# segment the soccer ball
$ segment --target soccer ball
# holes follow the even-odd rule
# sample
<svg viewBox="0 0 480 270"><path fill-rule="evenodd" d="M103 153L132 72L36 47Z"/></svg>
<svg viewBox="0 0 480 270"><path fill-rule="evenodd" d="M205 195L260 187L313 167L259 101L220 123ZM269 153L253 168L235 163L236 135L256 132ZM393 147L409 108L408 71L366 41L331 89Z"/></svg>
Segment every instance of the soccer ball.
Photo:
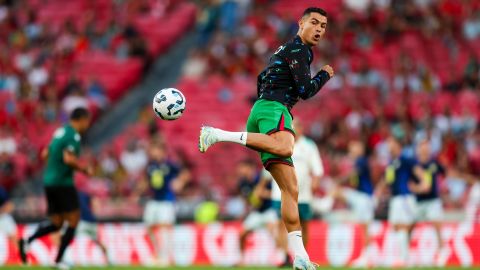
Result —
<svg viewBox="0 0 480 270"><path fill-rule="evenodd" d="M166 88L159 91L155 96L153 100L153 110L157 116L164 120L175 120L179 118L183 113L185 109L186 104L186 100L183 94L178 89L172 88Z"/></svg>

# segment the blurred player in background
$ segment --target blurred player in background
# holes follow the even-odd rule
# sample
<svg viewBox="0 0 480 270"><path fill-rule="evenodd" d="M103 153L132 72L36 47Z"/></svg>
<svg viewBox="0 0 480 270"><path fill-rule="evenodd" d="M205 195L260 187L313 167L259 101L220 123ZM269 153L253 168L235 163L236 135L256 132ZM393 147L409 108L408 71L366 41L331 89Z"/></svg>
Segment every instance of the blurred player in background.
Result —
<svg viewBox="0 0 480 270"><path fill-rule="evenodd" d="M296 132L294 149L292 157L298 181L298 188L299 192L298 199L298 209L302 230L303 242L305 246L308 244L309 231L308 222L312 219L313 215L311 205L313 197L313 192L319 185L320 179L324 172L323 166L318 148L315 143L304 135L304 128L300 121L296 120L292 122ZM285 226L282 222L278 222L277 244L285 253L284 266L291 264L289 261L287 235ZM272 187L272 204L278 215L281 216L281 191L278 185L273 180Z"/></svg>
<svg viewBox="0 0 480 270"><path fill-rule="evenodd" d="M326 64L312 79L310 68L313 58L313 53L311 47L318 45L326 30L327 24L327 13L322 9L314 7L306 9L298 22L299 28L297 35L290 41L279 47L271 58L267 67L257 78L258 98L251 111L247 124L247 132L231 132L211 127L202 127L199 140L199 152L206 152L209 147L218 142L231 142L240 144L260 152L261 158L265 168L270 172L282 191L282 217L288 232L288 241L294 256L294 269L316 269L315 265L311 262L303 244L300 220L298 210L298 186L291 156L292 156L295 141L290 110L301 99L308 99L314 96L333 75L333 68Z"/></svg>
<svg viewBox="0 0 480 270"><path fill-rule="evenodd" d="M84 108L77 108L72 111L69 123L57 129L54 133L51 141L47 150L42 153L42 157L47 159L47 163L44 172L44 179L45 193L47 201L49 220L40 224L35 233L26 240L22 239L19 240L19 249L21 258L23 263L27 263L27 259L28 245L36 239L60 230L65 223L67 227L61 238L59 250L55 262L58 269L69 269L70 267L62 261L65 250L74 238L76 228L80 220L80 214L78 194L74 185L73 174L75 169L88 175L92 175L93 171L91 167L82 165L79 161L81 134L85 132L89 127L91 118L89 112Z"/></svg>
<svg viewBox="0 0 480 270"><path fill-rule="evenodd" d="M474 223L480 222L480 179L478 176L474 177L473 176L468 179L471 184L470 192L469 192L465 210L465 221L471 224L476 224Z"/></svg>
<svg viewBox="0 0 480 270"><path fill-rule="evenodd" d="M275 233L275 227L278 219L275 212L271 207L271 188L270 181L261 177L257 170L257 164L251 160L243 160L238 166L237 170L239 177L239 187L240 193L247 203L251 206L251 210L243 222L243 228L240 234L240 248L243 255L246 247L247 238L253 231L262 228L266 228L274 237ZM242 255L242 262L246 261Z"/></svg>
<svg viewBox="0 0 480 270"><path fill-rule="evenodd" d="M143 219L147 227L147 232L154 249L155 263L159 265L170 265L170 260L171 234L171 230L176 221L175 202L177 193L181 192L184 187L190 180L190 174L189 170L182 168L168 159L165 146L157 145L152 145L150 149L150 159L146 168L146 178L148 182L143 186L143 190L148 189L152 195L152 199L148 201L145 207ZM158 232L160 232L161 244L158 243L157 239Z"/></svg>
<svg viewBox="0 0 480 270"><path fill-rule="evenodd" d="M98 208L98 202L94 200L88 192L83 190L78 191L79 198L79 202L81 215L81 219L79 223L76 235L84 235L89 237L101 250L107 263L110 264L110 262L107 251L106 247L100 241L98 237L98 227L97 220L92 210Z"/></svg>
<svg viewBox="0 0 480 270"><path fill-rule="evenodd" d="M13 247L16 247L18 243L17 240L17 227L15 222L11 214L14 210L15 206L9 199L8 193L4 188L0 186L0 234L3 234L8 237L9 242L11 243Z"/></svg>
<svg viewBox="0 0 480 270"><path fill-rule="evenodd" d="M374 185L371 175L370 170L369 158L365 150L365 145L360 141L354 140L349 143L349 158L354 164L353 172L343 180L351 187L339 186L334 190L333 195L334 198L342 200L346 202L353 213L353 221L359 224L363 242L363 250L359 257L352 262L352 266L357 267L368 267L371 261L369 248L370 240L368 229L370 224L374 221L375 212Z"/></svg>
<svg viewBox="0 0 480 270"><path fill-rule="evenodd" d="M445 175L445 171L442 165L435 159L432 156L430 148L430 142L427 140L423 140L418 143L416 151L417 159L417 165L423 168L424 172L423 182L417 181L413 182L409 182L409 189L416 195L417 203L417 221L425 221L430 222L434 225L437 235L438 245L439 249L443 244L441 236L441 222L443 219L443 205L439 195L438 187L439 185L439 175Z"/></svg>
<svg viewBox="0 0 480 270"><path fill-rule="evenodd" d="M391 195L388 214L388 222L392 224L395 231L395 235L396 245L399 249L399 256L393 263L399 267L408 263L409 249L409 234L411 227L415 222L417 210L416 197L410 193L409 184L417 179L424 184L424 171L416 164L415 160L402 156L402 144L400 140L394 136L390 136L387 142L391 160L385 171L385 181L380 183L381 186L388 185Z"/></svg>

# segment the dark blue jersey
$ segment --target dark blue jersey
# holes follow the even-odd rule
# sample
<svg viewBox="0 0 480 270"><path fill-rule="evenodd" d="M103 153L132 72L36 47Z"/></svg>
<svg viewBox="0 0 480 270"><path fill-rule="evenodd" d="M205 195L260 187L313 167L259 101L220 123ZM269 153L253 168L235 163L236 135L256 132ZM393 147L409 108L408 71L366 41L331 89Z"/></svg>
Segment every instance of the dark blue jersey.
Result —
<svg viewBox="0 0 480 270"><path fill-rule="evenodd" d="M415 178L413 170L416 163L415 160L404 157L400 157L391 161L387 167L385 173L385 179L391 190L392 196L401 195L406 195L411 193L408 186L409 181L415 181Z"/></svg>
<svg viewBox="0 0 480 270"><path fill-rule="evenodd" d="M81 216L81 220L89 222L96 222L96 219L94 214L93 214L91 202L91 196L88 194L84 192L80 191L78 191L79 201Z"/></svg>
<svg viewBox="0 0 480 270"><path fill-rule="evenodd" d="M4 188L0 186L0 207L2 207L5 203L9 201L9 197L7 192Z"/></svg>
<svg viewBox="0 0 480 270"><path fill-rule="evenodd" d="M351 181L352 186L358 190L359 191L365 193L369 195L372 195L374 190L371 178L369 165L368 162L368 158L366 157L359 157L355 162L355 174L352 176Z"/></svg>
<svg viewBox="0 0 480 270"><path fill-rule="evenodd" d="M276 52L271 57L268 65L264 71L258 76L257 83L258 95L259 99L266 99L280 102L290 109L297 103L299 99L308 99L316 94L330 78L328 72L324 71L319 71L312 79L311 75L310 66L313 60L313 53L309 45L304 44L299 36L296 37L278 48Z"/></svg>
<svg viewBox="0 0 480 270"><path fill-rule="evenodd" d="M260 212L263 212L271 208L271 199L269 198L265 199L261 198L258 201L258 198L253 198L252 195L255 188L259 183L261 178L261 174L258 174L253 181L246 179L241 179L239 183L239 189L242 196L251 204L254 209ZM271 190L271 183L269 183L267 187Z"/></svg>
<svg viewBox="0 0 480 270"><path fill-rule="evenodd" d="M175 201L175 194L171 187L171 184L178 175L180 171L179 167L169 161L163 162L162 163L154 161L151 161L147 166L147 176L149 181L150 187L153 193L153 199L159 201Z"/></svg>
<svg viewBox="0 0 480 270"><path fill-rule="evenodd" d="M445 173L444 169L437 161L432 159L433 160L427 161L429 162L423 163L417 162L418 165L423 168L425 175L424 174L425 179L431 183L431 187L429 191L426 193L420 194L416 194L417 201L421 201L435 199L439 197L438 192L438 179L440 175L444 175Z"/></svg>

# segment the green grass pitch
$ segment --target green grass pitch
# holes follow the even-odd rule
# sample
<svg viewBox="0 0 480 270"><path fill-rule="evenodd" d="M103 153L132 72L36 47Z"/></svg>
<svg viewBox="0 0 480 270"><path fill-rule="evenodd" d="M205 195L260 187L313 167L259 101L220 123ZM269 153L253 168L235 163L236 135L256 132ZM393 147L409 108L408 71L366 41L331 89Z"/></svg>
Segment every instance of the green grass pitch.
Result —
<svg viewBox="0 0 480 270"><path fill-rule="evenodd" d="M73 267L72 270L118 270L141 270L145 269L186 270L228 270L232 269L249 270L269 270L288 269L292 269L290 268L261 267L218 267L206 266L184 267L152 267L130 266L112 266L108 267ZM18 270L25 269L38 270L52 270L52 267L28 266L0 266L0 270ZM419 267L415 268L394 268L400 270L429 270L452 269L457 269L468 270L479 269L474 267L469 268L467 267L443 267L439 268L429 267ZM323 266L317 269L322 270L332 269L336 270L350 270L354 268L340 267L333 267ZM369 268L376 270L392 270L392 268Z"/></svg>

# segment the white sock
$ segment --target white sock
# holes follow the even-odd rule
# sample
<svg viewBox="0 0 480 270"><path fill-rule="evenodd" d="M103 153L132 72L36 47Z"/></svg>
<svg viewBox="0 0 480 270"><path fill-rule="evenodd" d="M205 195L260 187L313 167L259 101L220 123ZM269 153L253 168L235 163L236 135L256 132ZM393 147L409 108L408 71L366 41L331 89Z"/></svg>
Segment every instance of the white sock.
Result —
<svg viewBox="0 0 480 270"><path fill-rule="evenodd" d="M293 257L298 256L306 259L309 260L309 257L307 253L303 244L302 233L301 231L293 231L288 233L288 242L290 250L293 252Z"/></svg>
<svg viewBox="0 0 480 270"><path fill-rule="evenodd" d="M215 134L217 137L219 141L237 143L242 145L246 145L247 139L247 132L232 132L226 131L216 128L215 129Z"/></svg>
<svg viewBox="0 0 480 270"><path fill-rule="evenodd" d="M408 262L409 251L409 247L408 232L404 230L401 230L396 233L397 237L397 244L399 245L400 251L400 258L404 264Z"/></svg>

